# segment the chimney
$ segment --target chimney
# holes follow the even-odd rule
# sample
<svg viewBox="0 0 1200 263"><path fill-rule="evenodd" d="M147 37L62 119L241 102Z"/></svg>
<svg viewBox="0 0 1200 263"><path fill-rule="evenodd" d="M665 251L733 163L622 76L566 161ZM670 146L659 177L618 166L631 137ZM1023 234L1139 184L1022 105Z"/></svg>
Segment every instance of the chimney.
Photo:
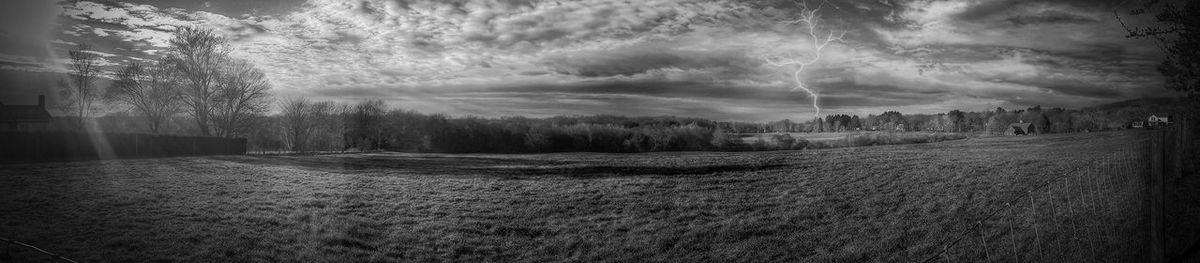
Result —
<svg viewBox="0 0 1200 263"><path fill-rule="evenodd" d="M44 108L45 106L45 99L44 95L39 95L38 98L38 106Z"/></svg>

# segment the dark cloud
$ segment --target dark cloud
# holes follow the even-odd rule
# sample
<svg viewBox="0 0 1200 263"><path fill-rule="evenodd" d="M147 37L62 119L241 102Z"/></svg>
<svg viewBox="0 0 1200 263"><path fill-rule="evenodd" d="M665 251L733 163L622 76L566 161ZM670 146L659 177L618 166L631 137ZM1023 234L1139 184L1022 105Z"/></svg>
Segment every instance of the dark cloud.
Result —
<svg viewBox="0 0 1200 263"><path fill-rule="evenodd" d="M696 69L703 70L726 77L746 75L763 62L759 60L749 58L743 51L727 50L698 51L673 49L662 47L636 47L631 48L590 52L584 52L552 56L548 57L541 62L556 73L588 77L629 76L644 73L657 69Z"/></svg>
<svg viewBox="0 0 1200 263"><path fill-rule="evenodd" d="M150 4L63 2L68 14L55 40L90 44L97 50L117 55L105 61L126 62L128 57L154 58L140 51L161 49L172 25L205 25L233 38L235 54L253 61L271 76L280 96L308 96L324 100L383 99L425 111L458 114L552 115L557 114L681 115L726 119L762 120L811 114L810 99L804 92L792 92L788 68L764 67L760 54L802 54L807 35L802 26L779 23L797 17L796 0L760 1L485 1L310 0L302 6L292 1L277 1L277 16L258 16L254 9L272 6L261 1L213 0L211 7L200 1L165 0L161 2L136 1ZM1032 104L1063 107L1142 96L1162 81L1154 69L1156 58L1137 43L1129 42L1110 19L1113 1L992 0L988 1L808 0L811 8L822 4L820 30L846 31L845 40L832 45L820 62L804 73L806 82L818 92L823 109L844 112L883 109L931 111ZM39 60L27 63L20 56L7 56L0 68L37 68ZM45 45L0 43L0 54L11 55L19 48L32 53ZM62 56L70 46L56 43L50 51Z"/></svg>
<svg viewBox="0 0 1200 263"><path fill-rule="evenodd" d="M1085 97L1105 99L1114 99L1119 98L1125 95L1112 85L1107 83L1100 84L1087 82L1076 79L1062 79L1046 78L1038 78L1018 80L1007 80L1006 83L1010 83L1036 87L1043 89L1048 92Z"/></svg>
<svg viewBox="0 0 1200 263"><path fill-rule="evenodd" d="M732 84L694 81L667 81L649 80L647 81L612 81L576 83L572 84L540 84L490 88L488 91L510 93L560 93L581 94L630 95L669 98L708 100L721 100L766 101L794 101L804 97L799 93L789 92L786 87L750 87Z"/></svg>
<svg viewBox="0 0 1200 263"><path fill-rule="evenodd" d="M1012 16L1003 20L1014 26L1019 27L1043 24L1082 24L1095 22L1099 22L1099 20L1090 17L1073 14L1061 11L1052 10L1050 11L1045 11L1041 13L1033 15L1024 15Z"/></svg>
<svg viewBox="0 0 1200 263"><path fill-rule="evenodd" d="M953 94L944 90L930 90L918 91L893 85L870 85L857 83L850 81L841 81L832 83L821 83L820 88L821 96L819 100L820 104L830 108L840 108L902 106L924 105L937 102Z"/></svg>
<svg viewBox="0 0 1200 263"><path fill-rule="evenodd" d="M1052 21L1076 21L1087 18L1078 15L1059 10L1040 12L1040 14L1028 15L1024 9L1033 6L1055 6L1078 12L1093 12L1100 11L1111 12L1115 7L1122 6L1125 1L1117 0L1000 0L976 2L964 11L954 16L955 20L974 22L1004 20L1016 17L1024 17L1017 20L1028 20L1032 22L1039 20Z"/></svg>

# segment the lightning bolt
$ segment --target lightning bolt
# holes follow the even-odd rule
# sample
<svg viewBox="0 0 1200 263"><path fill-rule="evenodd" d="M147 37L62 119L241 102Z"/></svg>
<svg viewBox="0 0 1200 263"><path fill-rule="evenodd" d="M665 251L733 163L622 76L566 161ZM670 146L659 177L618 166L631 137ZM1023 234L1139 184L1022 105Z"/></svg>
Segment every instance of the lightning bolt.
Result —
<svg viewBox="0 0 1200 263"><path fill-rule="evenodd" d="M802 76L803 72L810 66L817 63L821 58L822 51L829 45L834 42L841 42L846 32L837 32L831 31L823 37L819 35L817 28L819 20L818 12L826 2L822 2L816 9L810 9L805 1L803 3L800 18L795 20L786 21L783 23L794 25L799 24L803 24L812 40L813 47L812 48L813 56L806 60L772 58L763 56L763 60L769 65L776 67L796 66L796 70L792 73L796 86L790 90L793 92L801 90L807 93L812 99L812 105L815 110L814 119L819 117L821 109L818 102L819 96L816 92L805 85Z"/></svg>

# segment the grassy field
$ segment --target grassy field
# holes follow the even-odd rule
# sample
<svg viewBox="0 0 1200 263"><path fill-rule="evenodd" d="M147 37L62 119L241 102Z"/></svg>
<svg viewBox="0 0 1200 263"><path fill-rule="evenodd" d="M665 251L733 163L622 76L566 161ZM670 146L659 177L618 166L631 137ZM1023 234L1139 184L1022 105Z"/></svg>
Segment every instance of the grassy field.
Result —
<svg viewBox="0 0 1200 263"><path fill-rule="evenodd" d="M451 155L384 153L309 156L228 156L5 165L0 168L0 236L26 242L83 261L121 262L228 261L380 262L391 261L668 261L672 262L721 261L891 262L923 260L983 216L1003 206L1004 200L1098 162L1106 161L1138 137L1132 133L1095 133L1087 134L975 138L937 143L793 151L727 153L689 152L629 154Z"/></svg>
<svg viewBox="0 0 1200 263"><path fill-rule="evenodd" d="M802 140L804 147L791 147L797 149L805 148L810 149L839 148L844 147L907 144L935 142L963 139L969 137L978 137L978 134L933 132L890 132L863 131L857 132L813 133L746 133L734 135L735 142L744 145L751 145L760 144L760 148L768 148L772 146L778 146L779 142L775 137L784 134L796 140Z"/></svg>

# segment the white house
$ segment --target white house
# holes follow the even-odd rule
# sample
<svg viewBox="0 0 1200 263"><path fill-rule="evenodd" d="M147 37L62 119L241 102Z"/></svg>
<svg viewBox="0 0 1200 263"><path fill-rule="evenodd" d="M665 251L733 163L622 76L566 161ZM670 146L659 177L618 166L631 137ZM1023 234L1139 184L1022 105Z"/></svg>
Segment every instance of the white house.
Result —
<svg viewBox="0 0 1200 263"><path fill-rule="evenodd" d="M1169 117L1159 117L1155 115L1151 115L1148 119L1147 125L1152 127L1159 126L1167 126L1171 124Z"/></svg>

